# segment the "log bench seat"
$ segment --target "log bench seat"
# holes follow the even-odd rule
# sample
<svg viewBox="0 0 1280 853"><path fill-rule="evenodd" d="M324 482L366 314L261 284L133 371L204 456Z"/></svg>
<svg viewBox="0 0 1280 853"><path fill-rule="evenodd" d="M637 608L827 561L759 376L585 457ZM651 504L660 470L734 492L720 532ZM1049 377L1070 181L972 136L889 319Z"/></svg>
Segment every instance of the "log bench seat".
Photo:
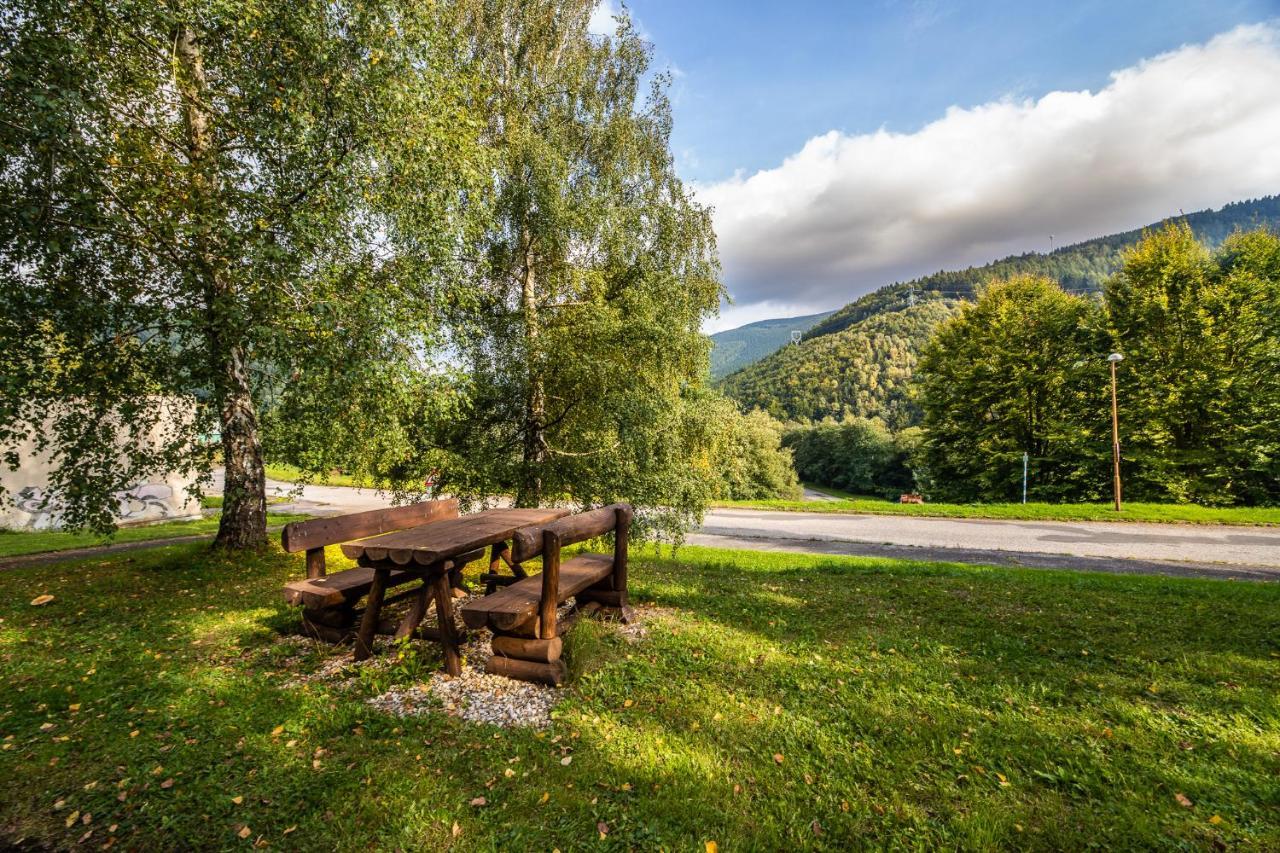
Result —
<svg viewBox="0 0 1280 853"><path fill-rule="evenodd" d="M351 605L367 595L372 586L375 570L370 567L357 567L318 577L289 582L284 588L284 598L288 604L314 610ZM411 581L418 577L416 573L404 570L392 570L387 582L388 589ZM484 556L483 549L456 558L453 563L460 568Z"/></svg>
<svg viewBox="0 0 1280 853"><path fill-rule="evenodd" d="M460 610L466 626L475 629L486 627L496 631L510 631L535 619L542 599L543 581L541 575L535 575L517 581L489 595L469 601ZM612 555L596 554L581 554L561 563L559 570L559 580L555 604L561 604L586 589L607 579L613 572L614 564Z"/></svg>

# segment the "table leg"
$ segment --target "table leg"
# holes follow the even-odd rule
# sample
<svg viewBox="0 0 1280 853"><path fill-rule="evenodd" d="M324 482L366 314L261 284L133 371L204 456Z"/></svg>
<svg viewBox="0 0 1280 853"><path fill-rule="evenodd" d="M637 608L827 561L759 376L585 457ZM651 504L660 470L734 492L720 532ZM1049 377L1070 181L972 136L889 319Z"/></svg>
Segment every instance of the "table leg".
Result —
<svg viewBox="0 0 1280 853"><path fill-rule="evenodd" d="M378 626L382 603L390 573L389 568L376 568L371 588L368 594L365 612L356 641L353 660L361 661L371 656L373 640Z"/></svg>
<svg viewBox="0 0 1280 853"><path fill-rule="evenodd" d="M440 641L442 647L445 673L455 676L461 675L461 667L454 621L451 589L447 572L438 572L432 580L432 585L439 625Z"/></svg>
<svg viewBox="0 0 1280 853"><path fill-rule="evenodd" d="M406 637L410 637L419 626L425 615L428 605L428 595L430 591L428 580L424 579L412 601L408 612L395 632L394 639L398 641Z"/></svg>

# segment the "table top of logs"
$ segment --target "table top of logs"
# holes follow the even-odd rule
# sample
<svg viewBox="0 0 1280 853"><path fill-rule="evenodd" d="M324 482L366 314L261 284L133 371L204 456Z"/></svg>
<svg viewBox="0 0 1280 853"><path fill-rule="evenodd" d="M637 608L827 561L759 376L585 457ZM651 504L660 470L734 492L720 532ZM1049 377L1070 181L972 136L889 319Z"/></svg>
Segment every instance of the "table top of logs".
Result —
<svg viewBox="0 0 1280 853"><path fill-rule="evenodd" d="M559 508L518 508L514 509L494 509L448 519L434 521L414 527L342 544L342 552L362 565L385 564L431 566L453 557L510 539L517 529L544 524L569 514L571 510Z"/></svg>

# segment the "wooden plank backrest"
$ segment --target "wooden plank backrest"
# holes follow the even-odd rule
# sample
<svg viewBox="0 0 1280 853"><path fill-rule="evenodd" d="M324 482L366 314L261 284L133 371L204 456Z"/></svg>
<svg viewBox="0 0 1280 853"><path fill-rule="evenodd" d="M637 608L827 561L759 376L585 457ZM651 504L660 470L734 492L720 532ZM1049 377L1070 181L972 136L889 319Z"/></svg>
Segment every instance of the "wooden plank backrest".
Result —
<svg viewBox="0 0 1280 853"><path fill-rule="evenodd" d="M612 504L598 509L562 518L547 524L523 528L514 532L512 544L512 561L518 563L536 557L544 551L544 533L551 533L557 537L561 545L570 545L600 536L613 530L618 526L619 512L625 509L629 523L631 508L628 504Z"/></svg>
<svg viewBox="0 0 1280 853"><path fill-rule="evenodd" d="M381 534L439 520L458 517L459 513L458 502L454 499L421 502L402 506L292 523L285 526L281 534L282 548L291 553L305 550L307 554L307 577L311 578L324 576L324 546L331 545Z"/></svg>
<svg viewBox="0 0 1280 853"><path fill-rule="evenodd" d="M535 546L543 556L538 624L539 639L550 640L557 636L557 609L559 601L559 577L562 545L572 544L594 538L612 530L616 531L613 567L609 584L615 590L626 590L628 540L633 511L629 504L613 504L596 510L563 518L537 528L528 528L517 532L513 550L520 560L534 555L530 553Z"/></svg>

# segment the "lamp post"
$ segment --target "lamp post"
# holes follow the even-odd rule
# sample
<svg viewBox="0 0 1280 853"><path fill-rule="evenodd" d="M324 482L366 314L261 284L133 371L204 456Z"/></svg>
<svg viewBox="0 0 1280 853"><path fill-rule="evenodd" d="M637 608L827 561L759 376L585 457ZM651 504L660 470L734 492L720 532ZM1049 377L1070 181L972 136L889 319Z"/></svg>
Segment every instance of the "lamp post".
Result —
<svg viewBox="0 0 1280 853"><path fill-rule="evenodd" d="M1121 511L1122 506L1121 491L1120 457L1120 450L1118 426L1117 385L1117 363L1124 359L1121 353L1116 352L1109 355L1107 359L1110 365L1111 383L1111 404L1113 443L1113 475L1114 507L1117 512Z"/></svg>

